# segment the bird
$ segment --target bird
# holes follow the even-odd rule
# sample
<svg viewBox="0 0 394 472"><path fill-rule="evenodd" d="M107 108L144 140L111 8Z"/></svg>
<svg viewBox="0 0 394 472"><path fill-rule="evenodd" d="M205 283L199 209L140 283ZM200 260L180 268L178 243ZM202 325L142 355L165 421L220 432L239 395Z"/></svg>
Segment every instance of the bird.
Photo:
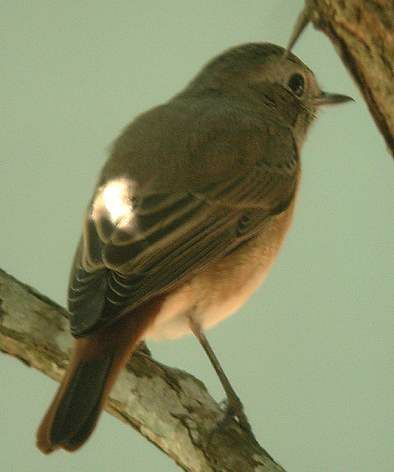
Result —
<svg viewBox="0 0 394 472"><path fill-rule="evenodd" d="M291 52L271 43L249 43L228 49L207 63L183 90L168 101L136 117L115 139L84 216L82 234L72 265L68 292L71 332L75 339L70 362L57 392L37 431L37 447L46 454L58 449L74 451L83 445L92 433L112 387L123 367L142 342L151 339L175 339L188 334L194 334L206 352L219 377L227 397L226 417L235 418L244 429L251 429L242 405L204 333L238 310L264 280L278 253L291 223L301 174L300 152L307 133L321 106L349 101L351 97L323 92L311 70Z"/></svg>

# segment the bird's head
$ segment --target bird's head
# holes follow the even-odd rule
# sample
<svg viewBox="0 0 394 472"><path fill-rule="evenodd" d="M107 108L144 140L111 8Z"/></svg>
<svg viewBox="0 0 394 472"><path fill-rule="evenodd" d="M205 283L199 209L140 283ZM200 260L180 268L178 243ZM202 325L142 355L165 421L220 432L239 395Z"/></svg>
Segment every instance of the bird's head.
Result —
<svg viewBox="0 0 394 472"><path fill-rule="evenodd" d="M187 91L197 93L218 93L253 103L253 107L258 108L260 103L263 113L271 111L282 120L285 125L294 127L299 130L299 134L304 135L307 128L315 116L318 109L324 105L344 103L353 99L344 95L328 93L321 90L313 73L298 57L279 46L268 43L251 43L229 49L212 60L206 65L189 85Z"/></svg>

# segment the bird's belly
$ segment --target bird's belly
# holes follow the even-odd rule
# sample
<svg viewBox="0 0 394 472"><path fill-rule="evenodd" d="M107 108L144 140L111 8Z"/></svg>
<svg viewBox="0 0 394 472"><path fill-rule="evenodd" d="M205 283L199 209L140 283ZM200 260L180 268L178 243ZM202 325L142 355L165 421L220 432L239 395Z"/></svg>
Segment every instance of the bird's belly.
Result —
<svg viewBox="0 0 394 472"><path fill-rule="evenodd" d="M159 314L146 334L146 338L155 339L171 339L178 338L190 333L190 320L191 316L204 329L210 328L234 313L252 294L264 279L276 257L290 222L292 211L291 207L287 211L273 218L255 238L243 244L233 252L212 264L168 295L163 304Z"/></svg>
<svg viewBox="0 0 394 472"><path fill-rule="evenodd" d="M211 275L200 274L167 297L155 322L147 333L147 338L160 339L174 339L190 333L190 317L197 321L204 330L209 329L235 312L251 295L262 281L266 272L261 270L249 275L248 280L233 277L228 273L222 275L223 279L212 281Z"/></svg>

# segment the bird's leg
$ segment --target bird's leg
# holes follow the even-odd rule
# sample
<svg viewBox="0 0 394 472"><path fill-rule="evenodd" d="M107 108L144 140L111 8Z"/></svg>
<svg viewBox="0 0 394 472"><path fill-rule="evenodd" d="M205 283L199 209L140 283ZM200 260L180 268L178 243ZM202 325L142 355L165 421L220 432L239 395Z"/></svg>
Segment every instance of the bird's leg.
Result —
<svg viewBox="0 0 394 472"><path fill-rule="evenodd" d="M220 363L200 326L194 320L190 319L190 326L193 333L201 344L218 376L227 397L227 405L226 414L223 423L227 423L232 418L236 417L241 427L247 431L251 431L251 427L247 418L244 412L244 409L241 401L233 388Z"/></svg>

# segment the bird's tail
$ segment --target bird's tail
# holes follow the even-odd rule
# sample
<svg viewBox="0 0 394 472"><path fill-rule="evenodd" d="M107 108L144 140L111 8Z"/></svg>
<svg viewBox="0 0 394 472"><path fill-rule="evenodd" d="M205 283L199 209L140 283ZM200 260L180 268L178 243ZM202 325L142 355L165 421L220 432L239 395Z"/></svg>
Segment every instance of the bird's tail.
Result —
<svg viewBox="0 0 394 472"><path fill-rule="evenodd" d="M83 445L93 431L111 389L120 371L137 347L147 328L153 320L158 310L157 302L124 316L114 324L98 332L86 337L76 339L74 350L68 369L54 399L42 421L37 433L37 446L42 452L47 454L58 448L62 448L69 451L74 451Z"/></svg>

